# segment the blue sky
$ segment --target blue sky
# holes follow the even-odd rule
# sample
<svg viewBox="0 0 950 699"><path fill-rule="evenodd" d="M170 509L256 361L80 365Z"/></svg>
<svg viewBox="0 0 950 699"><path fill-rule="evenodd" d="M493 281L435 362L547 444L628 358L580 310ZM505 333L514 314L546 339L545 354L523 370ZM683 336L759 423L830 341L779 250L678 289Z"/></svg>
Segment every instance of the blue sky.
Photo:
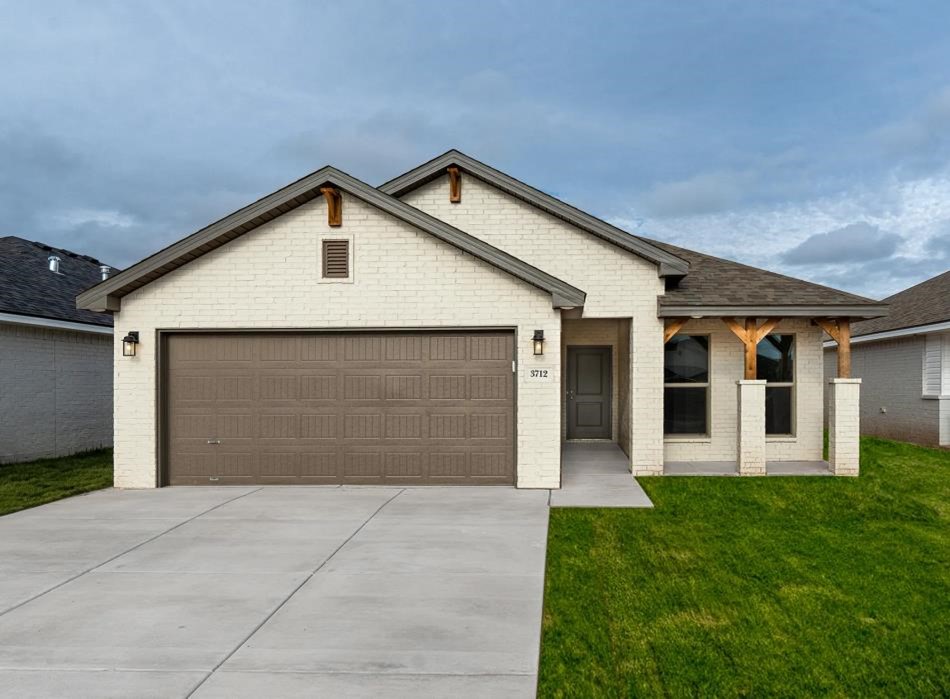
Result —
<svg viewBox="0 0 950 699"><path fill-rule="evenodd" d="M950 4L943 2L528 2L138 2L0 2L0 209L5 213L0 235L16 235L74 249L122 267L328 162L376 185L453 146L633 232L876 297L884 296L950 268Z"/></svg>

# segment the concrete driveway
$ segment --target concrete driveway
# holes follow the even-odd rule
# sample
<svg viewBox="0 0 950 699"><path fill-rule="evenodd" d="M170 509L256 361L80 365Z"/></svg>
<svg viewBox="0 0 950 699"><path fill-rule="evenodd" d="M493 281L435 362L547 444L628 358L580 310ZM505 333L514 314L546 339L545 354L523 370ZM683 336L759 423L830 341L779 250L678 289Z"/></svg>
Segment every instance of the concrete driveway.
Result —
<svg viewBox="0 0 950 699"><path fill-rule="evenodd" d="M134 491L104 490L0 518L0 688L8 696L171 697L345 696L350 697L534 696L536 686L549 492L494 488L203 487Z"/></svg>

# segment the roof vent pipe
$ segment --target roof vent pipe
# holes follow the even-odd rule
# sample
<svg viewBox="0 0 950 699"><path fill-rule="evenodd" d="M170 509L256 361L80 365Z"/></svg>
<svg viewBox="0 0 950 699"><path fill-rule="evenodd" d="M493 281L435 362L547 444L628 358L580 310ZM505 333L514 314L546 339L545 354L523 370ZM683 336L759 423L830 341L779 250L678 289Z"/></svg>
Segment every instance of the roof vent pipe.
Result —
<svg viewBox="0 0 950 699"><path fill-rule="evenodd" d="M60 274L60 265L61 257L54 255L50 255L48 258L49 270L54 273Z"/></svg>
<svg viewBox="0 0 950 699"><path fill-rule="evenodd" d="M105 280L109 278L112 270L111 266L107 265L100 265L101 280Z"/></svg>

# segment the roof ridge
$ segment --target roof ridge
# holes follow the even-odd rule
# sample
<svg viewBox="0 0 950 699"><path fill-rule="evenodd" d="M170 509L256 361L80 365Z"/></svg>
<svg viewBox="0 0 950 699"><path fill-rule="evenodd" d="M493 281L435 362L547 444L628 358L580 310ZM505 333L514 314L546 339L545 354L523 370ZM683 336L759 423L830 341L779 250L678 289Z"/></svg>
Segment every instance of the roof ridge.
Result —
<svg viewBox="0 0 950 699"><path fill-rule="evenodd" d="M51 245L40 241L32 240L18 236L9 235L7 236L0 236L0 241L16 241L46 251L59 253L74 258L88 261L97 265L102 265L107 264L98 259L87 254L77 252L64 248Z"/></svg>
<svg viewBox="0 0 950 699"><path fill-rule="evenodd" d="M925 285L936 282L946 275L950 275L950 268L948 270L932 277L926 279L893 294L883 299L882 302L890 302L894 299L902 295L907 294Z"/></svg>

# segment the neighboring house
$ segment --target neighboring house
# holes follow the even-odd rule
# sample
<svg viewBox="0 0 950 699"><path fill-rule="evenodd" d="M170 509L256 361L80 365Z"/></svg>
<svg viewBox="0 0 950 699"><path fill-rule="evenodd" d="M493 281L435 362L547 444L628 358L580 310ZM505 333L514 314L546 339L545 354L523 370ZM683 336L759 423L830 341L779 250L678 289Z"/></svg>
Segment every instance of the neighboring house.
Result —
<svg viewBox="0 0 950 699"><path fill-rule="evenodd" d="M887 317L856 323L852 329L852 367L854 376L862 378L861 433L935 446L950 446L950 270L885 299L890 311ZM827 341L826 346L826 373L833 371L837 350L834 341Z"/></svg>
<svg viewBox="0 0 950 699"><path fill-rule="evenodd" d="M112 317L108 314L76 309L75 295L102 280L112 269L93 258L16 237L0 237L0 463L66 455L112 445Z"/></svg>
<svg viewBox="0 0 950 699"><path fill-rule="evenodd" d="M211 483L305 483L516 484L521 487L560 487L562 441L594 438L619 443L635 475L660 475L669 462L729 462L742 474L765 474L767 462L822 460L823 371L820 320L877 317L885 306L854 295L634 236L453 150L377 188L327 166L157 253L79 296L79 307L115 314L117 348L123 335L138 334L126 357L117 349L115 476L118 487ZM857 382L844 378L836 386L830 462L836 473L857 474Z"/></svg>

